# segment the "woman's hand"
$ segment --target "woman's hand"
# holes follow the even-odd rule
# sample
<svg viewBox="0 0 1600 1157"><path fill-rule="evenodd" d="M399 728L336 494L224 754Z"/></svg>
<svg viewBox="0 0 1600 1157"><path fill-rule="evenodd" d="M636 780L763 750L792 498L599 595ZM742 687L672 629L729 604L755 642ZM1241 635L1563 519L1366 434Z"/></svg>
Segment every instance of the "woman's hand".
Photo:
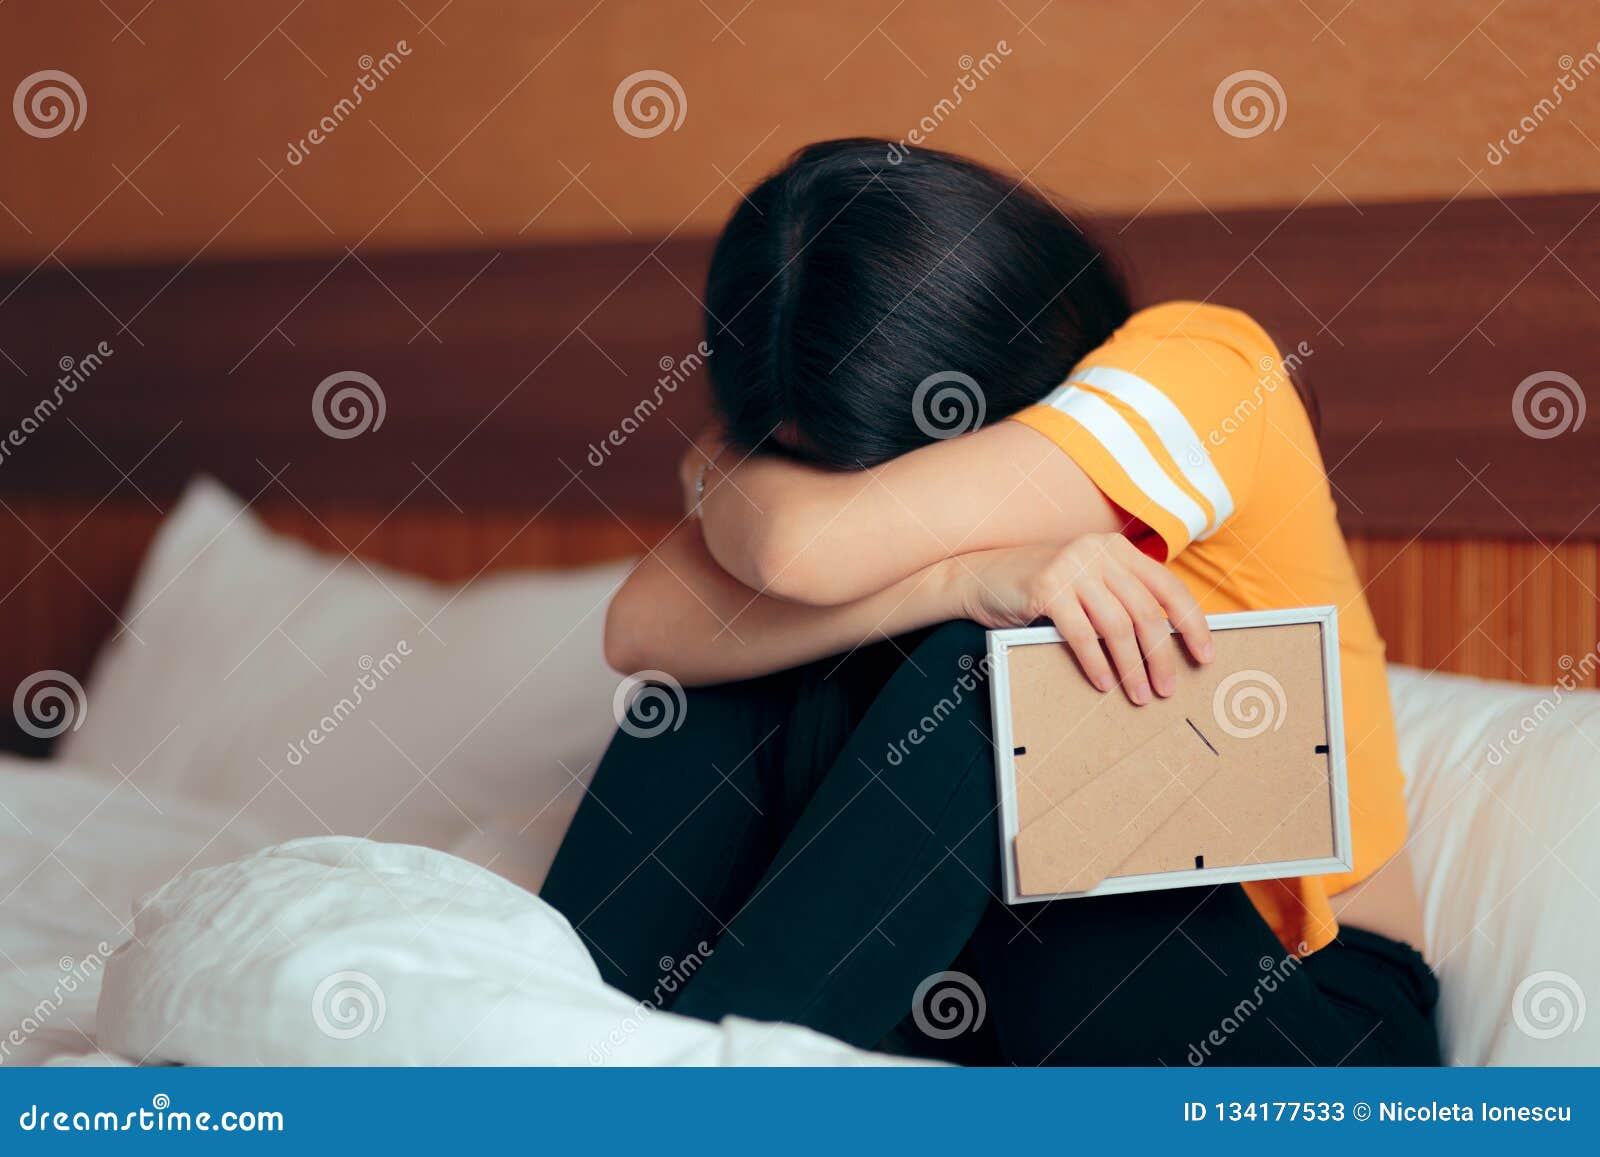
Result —
<svg viewBox="0 0 1600 1157"><path fill-rule="evenodd" d="M1149 703L1151 688L1163 698L1175 692L1179 658L1172 631L1175 626L1193 657L1203 664L1213 657L1209 627L1196 601L1176 575L1137 549L1123 534L1086 534L1066 546L1008 548L960 556L949 561L966 616L990 628L1025 626L1044 616L1052 620L1094 686L1108 692L1119 680L1134 704Z"/></svg>

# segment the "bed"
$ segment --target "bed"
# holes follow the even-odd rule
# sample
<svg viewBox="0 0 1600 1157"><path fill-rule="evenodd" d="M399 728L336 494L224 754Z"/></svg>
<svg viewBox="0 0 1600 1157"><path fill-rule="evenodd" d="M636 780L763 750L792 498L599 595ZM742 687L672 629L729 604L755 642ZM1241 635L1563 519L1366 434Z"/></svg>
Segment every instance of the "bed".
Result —
<svg viewBox="0 0 1600 1157"><path fill-rule="evenodd" d="M797 1029L684 1024L598 989L560 929L528 904L614 720L597 638L605 600L627 564L675 522L670 465L699 421L696 299L707 243L673 239L481 252L12 271L0 309L0 341L21 398L59 397L43 414L19 403L0 481L7 644L0 686L13 691L0 793L0 1061L859 1063L875 1059ZM1584 1013L1600 982L1600 782L1591 774L1600 745L1597 428L1583 419L1600 269L1592 198L1545 197L1160 217L1116 223L1147 296L1207 296L1257 312L1285 348L1303 341L1342 517L1387 640L1430 943L1443 980L1445 1045L1454 1063L1597 1063L1600 1029ZM230 887L229 865L291 839L270 868L306 885L356 863L346 919L408 966L372 993L339 954L281 955L252 991L280 994L256 1020L225 1004L236 973L183 967L183 930L206 918L207 893L178 890L134 908L176 874ZM414 1017L431 980L460 965L426 930L452 918L451 896L481 898L473 929L514 928L550 946L547 970L449 1012L455 1036ZM122 945L145 964L107 1022L95 1010ZM547 1024L565 1025L530 1054L481 1026ZM225 928L223 957L284 932ZM360 712L338 707L360 686Z"/></svg>

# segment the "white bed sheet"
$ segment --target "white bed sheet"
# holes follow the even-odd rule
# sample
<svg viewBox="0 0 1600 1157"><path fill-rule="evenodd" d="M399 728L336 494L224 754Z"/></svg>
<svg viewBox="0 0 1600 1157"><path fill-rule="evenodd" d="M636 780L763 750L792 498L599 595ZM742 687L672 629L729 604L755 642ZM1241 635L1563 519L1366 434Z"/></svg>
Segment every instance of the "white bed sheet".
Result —
<svg viewBox="0 0 1600 1157"><path fill-rule="evenodd" d="M92 773L55 763L0 757L0 1064L37 1064L58 1056L97 1056L95 1012L106 953L125 940L135 899L186 869L224 863L273 842L275 837L232 809L193 803L138 789L117 774Z"/></svg>
<svg viewBox="0 0 1600 1157"><path fill-rule="evenodd" d="M135 923L135 939L118 950L106 968L98 1024L101 1044L114 1054L206 1065L506 1065L609 1066L852 1065L905 1063L861 1051L802 1027L726 1018L717 1025L663 1011L659 1001L636 1001L604 983L585 946L564 917L535 896L477 865L432 849L343 837L300 839L216 868L190 872L147 899ZM698 966L698 960L662 961L662 984Z"/></svg>
<svg viewBox="0 0 1600 1157"><path fill-rule="evenodd" d="M302 839L265 857L254 854L285 837L250 818L248 799L236 809L180 800L137 788L126 779L58 764L0 758L0 1064L182 1062L222 1064L503 1064L860 1065L910 1063L866 1053L802 1028L729 1018L717 1026L642 1007L604 983L567 922L528 891L466 860L428 849L339 837ZM340 1036L340 1018L362 998L363 980L341 981L342 962L362 965L380 978L388 1021L383 1031ZM102 1049L96 1006L106 975L127 987L107 1002L116 1017ZM315 1015L312 998L330 980Z"/></svg>

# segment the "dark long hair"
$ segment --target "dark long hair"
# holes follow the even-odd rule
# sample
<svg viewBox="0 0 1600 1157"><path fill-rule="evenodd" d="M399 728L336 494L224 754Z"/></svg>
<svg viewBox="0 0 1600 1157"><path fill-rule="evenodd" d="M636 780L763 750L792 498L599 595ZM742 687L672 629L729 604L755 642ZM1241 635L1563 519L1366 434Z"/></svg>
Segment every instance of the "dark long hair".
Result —
<svg viewBox="0 0 1600 1157"><path fill-rule="evenodd" d="M888 140L848 139L806 146L741 200L715 247L705 296L712 401L731 443L744 449L785 453L829 468L854 469L875 465L944 436L1000 419L1042 398L1131 315L1127 289L1105 251L1057 206L1025 185L964 158L928 149L902 152Z"/></svg>

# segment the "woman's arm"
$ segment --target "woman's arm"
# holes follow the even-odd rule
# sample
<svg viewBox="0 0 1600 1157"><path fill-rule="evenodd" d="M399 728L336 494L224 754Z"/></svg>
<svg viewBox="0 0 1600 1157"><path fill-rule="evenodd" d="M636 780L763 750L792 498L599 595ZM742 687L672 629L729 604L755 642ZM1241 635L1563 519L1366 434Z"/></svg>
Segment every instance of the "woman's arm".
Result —
<svg viewBox="0 0 1600 1157"><path fill-rule="evenodd" d="M757 594L723 570L706 550L698 522L690 520L675 530L637 567L613 599L606 617L604 643L607 664L622 674L653 668L666 671L685 685L701 685L755 677L964 615L960 594L947 565L939 562L874 594L836 606L814 607Z"/></svg>
<svg viewBox="0 0 1600 1157"><path fill-rule="evenodd" d="M1135 704L1173 693L1179 658L1171 631L1176 628L1197 661L1211 660L1210 634L1198 605L1179 579L1117 534L1083 536L1069 545L997 549L940 561L878 593L838 606L813 607L756 594L721 569L706 550L697 523L687 522L672 533L633 573L614 598L605 625L605 659L620 673L660 668L689 686L759 676L939 622L967 617L990 627L1020 626L1047 617L1055 623L1091 681L1104 692L1120 684Z"/></svg>
<svg viewBox="0 0 1600 1157"><path fill-rule="evenodd" d="M957 438L939 441L867 470L838 473L757 454L739 460L730 450L706 468L702 515L706 548L728 573L753 588L792 601L828 606L862 598L955 555L1000 548L1070 542L1086 534L1124 531L1126 519L1068 456L1042 434L1017 422L1003 421ZM716 452L704 440L685 465L691 475Z"/></svg>

